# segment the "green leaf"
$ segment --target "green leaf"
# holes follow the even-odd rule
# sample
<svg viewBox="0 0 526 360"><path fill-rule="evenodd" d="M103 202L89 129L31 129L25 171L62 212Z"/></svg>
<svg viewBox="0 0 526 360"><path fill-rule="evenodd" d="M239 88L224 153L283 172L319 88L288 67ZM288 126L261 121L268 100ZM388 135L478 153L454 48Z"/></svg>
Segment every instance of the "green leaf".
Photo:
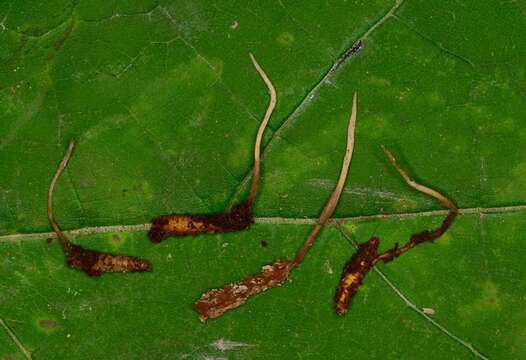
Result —
<svg viewBox="0 0 526 360"><path fill-rule="evenodd" d="M526 359L526 331L524 245L526 201L526 129L524 124L526 77L526 6L520 2L389 1L279 2L136 1L0 2L0 320L0 360L26 358L14 339L36 359L221 358L247 359L292 358L414 359L465 359L472 358ZM355 250L337 228L326 226L302 265L292 273L287 284L249 300L245 305L203 325L191 305L205 290L244 278L277 258L291 258L303 242L337 180L345 145L345 133L354 91L359 95L355 152L347 184L335 214L358 243L374 235L382 238L381 249L405 242L411 234L438 225L443 217L439 204L407 187L385 158L379 146L384 143L416 179L452 197L462 212L450 230L433 245L422 245L388 265L377 265L393 288L376 272L370 272L345 317L335 315L332 302L342 267ZM245 232L171 239L156 246L148 241L145 231L151 218L161 214L223 211L230 202L244 198L249 188L255 134L267 104L267 91L247 56L252 51L278 90L278 105L265 138L261 186L255 205L256 224ZM76 230L69 239L92 249L139 256L152 261L154 272L146 274L110 274L94 279L67 268L59 242L45 243L51 229L46 216L46 193L52 176L70 139L78 140L73 156L55 191L55 216L63 229ZM340 58L360 38L365 48L348 58Z"/></svg>

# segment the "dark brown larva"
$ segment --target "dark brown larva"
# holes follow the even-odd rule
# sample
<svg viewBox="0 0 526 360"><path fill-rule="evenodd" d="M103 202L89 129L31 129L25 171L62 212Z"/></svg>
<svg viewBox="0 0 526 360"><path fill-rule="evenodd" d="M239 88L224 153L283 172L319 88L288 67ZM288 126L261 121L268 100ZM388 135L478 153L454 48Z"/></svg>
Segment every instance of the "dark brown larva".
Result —
<svg viewBox="0 0 526 360"><path fill-rule="evenodd" d="M346 264L342 272L339 286L337 289L335 297L335 308L338 315L344 315L347 311L350 301L362 283L365 276L373 266L377 255L377 250L379 243L379 238L372 238L368 241L360 245L357 251Z"/></svg>
<svg viewBox="0 0 526 360"><path fill-rule="evenodd" d="M225 212L213 214L176 214L164 215L154 218L148 236L152 242L158 243L171 236L181 236L206 233L217 233L238 231L247 229L253 223L253 219L251 209L257 193L260 177L260 162L261 144L264 133L277 102L277 93L272 83L252 54L249 55L255 68L266 85L269 93L269 103L265 114L257 132L254 148L254 165L252 175L252 184L250 192L245 201L231 209L227 209Z"/></svg>
<svg viewBox="0 0 526 360"><path fill-rule="evenodd" d="M67 262L70 267L84 272L90 276L97 277L106 272L120 272L124 273L131 272L147 272L151 271L151 264L147 261L137 257L122 255L116 255L100 252L93 250L85 249L78 245L70 244L66 252L66 258Z"/></svg>
<svg viewBox="0 0 526 360"><path fill-rule="evenodd" d="M151 241L158 243L170 236L178 236L191 235L203 233L213 233L239 231L248 228L253 222L253 218L251 212L251 207L246 201L234 207L231 211L225 213L192 215L190 214L179 214L163 215L152 220L152 224L148 235Z"/></svg>

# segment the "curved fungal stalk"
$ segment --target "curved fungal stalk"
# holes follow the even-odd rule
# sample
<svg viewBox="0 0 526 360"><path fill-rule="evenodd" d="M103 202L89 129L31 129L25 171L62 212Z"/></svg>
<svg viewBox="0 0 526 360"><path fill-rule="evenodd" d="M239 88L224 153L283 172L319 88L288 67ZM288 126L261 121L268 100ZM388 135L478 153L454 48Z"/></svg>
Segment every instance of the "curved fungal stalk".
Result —
<svg viewBox="0 0 526 360"><path fill-rule="evenodd" d="M219 317L227 311L237 308L246 302L250 296L260 293L274 287L281 287L286 280L291 270L298 266L303 260L314 241L321 228L328 220L331 216L338 202L346 180L354 148L354 136L356 124L357 110L357 96L355 92L353 99L352 113L349 121L346 150L338 182L333 192L327 202L315 226L293 261L281 259L275 260L272 264L263 266L259 274L251 275L239 282L228 284L221 288L211 289L204 293L192 306L200 314L199 318L202 321Z"/></svg>
<svg viewBox="0 0 526 360"><path fill-rule="evenodd" d="M397 257L407 252L421 243L434 241L444 234L451 225L458 213L458 209L451 200L437 191L418 183L411 178L400 166L393 155L383 146L381 146L388 159L409 186L429 196L434 198L442 204L448 207L450 211L439 228L430 231L426 230L412 235L410 239L404 246L400 247L397 244L392 248L378 255L377 250L381 239L374 237L359 246L357 251L345 265L341 276L340 283L335 296L335 310L338 315L344 315L347 311L352 298L356 293L361 285L366 274L380 261L387 263L392 261Z"/></svg>
<svg viewBox="0 0 526 360"><path fill-rule="evenodd" d="M452 211L457 212L457 208L453 202L445 196L441 194L437 191L416 182L401 168L396 159L385 147L386 146L380 145L383 151L393 166L399 173L407 184L418 191L436 199L437 200Z"/></svg>
<svg viewBox="0 0 526 360"><path fill-rule="evenodd" d="M73 139L69 144L65 154L58 167L56 172L53 177L48 190L47 199L47 213L49 221L63 248L67 252L71 245L59 227L54 217L53 210L53 197L54 189L58 180L68 163L72 153L75 144Z"/></svg>
<svg viewBox="0 0 526 360"><path fill-rule="evenodd" d="M271 81L268 77L251 52L249 55L253 64L260 76L267 86L269 94L269 103L266 112L258 130L254 150L254 166L252 180L251 190L245 202L251 206L256 196L260 179L260 164L261 144L263 135L277 102L277 96L276 91Z"/></svg>
<svg viewBox="0 0 526 360"><path fill-rule="evenodd" d="M277 93L271 81L268 76L251 53L249 55L256 70L268 88L269 98L267 109L258 129L254 149L254 164L252 182L250 193L244 201L236 206L221 213L209 214L174 214L164 215L154 218L148 236L152 242L158 243L171 236L181 236L198 234L203 233L214 233L240 231L246 229L253 223L252 208L253 203L257 194L260 178L260 165L261 143L266 128L277 103Z"/></svg>
<svg viewBox="0 0 526 360"><path fill-rule="evenodd" d="M315 226L302 247L291 264L291 267L295 267L300 264L310 248L322 226L326 224L326 223L332 215L337 204L346 181L349 168L352 158L355 140L355 133L357 114L357 94L355 93L353 97L353 101L352 110L349 122L347 136L347 144L345 153L339 178L336 186L325 206Z"/></svg>
<svg viewBox="0 0 526 360"><path fill-rule="evenodd" d="M122 255L116 255L85 249L79 245L73 244L67 239L55 220L53 212L53 197L54 189L59 178L66 167L71 156L74 146L73 139L69 144L68 148L53 177L48 190L48 198L47 213L49 221L62 246L65 253L68 266L77 270L83 271L90 276L99 276L105 272L140 272L151 271L151 264L147 261L137 257Z"/></svg>
<svg viewBox="0 0 526 360"><path fill-rule="evenodd" d="M434 198L442 204L449 208L449 212L439 228L431 231L426 230L422 232L412 235L408 243L401 247L396 246L392 249L385 252L376 259L375 262L382 261L386 263L391 261L395 258L406 252L421 243L429 241L433 241L443 235L451 225L458 213L458 210L455 204L448 198L437 191L416 182L400 167L395 158L384 146L381 147L392 164L408 185L420 192Z"/></svg>

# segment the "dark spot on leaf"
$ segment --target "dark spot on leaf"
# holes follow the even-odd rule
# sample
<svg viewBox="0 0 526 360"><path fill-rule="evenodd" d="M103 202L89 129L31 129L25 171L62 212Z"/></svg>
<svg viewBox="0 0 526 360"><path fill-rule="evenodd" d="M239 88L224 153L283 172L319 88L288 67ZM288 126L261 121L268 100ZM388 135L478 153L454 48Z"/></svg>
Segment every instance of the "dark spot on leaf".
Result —
<svg viewBox="0 0 526 360"><path fill-rule="evenodd" d="M267 247L268 246L268 242L264 240L261 241L261 246L263 247Z"/></svg>
<svg viewBox="0 0 526 360"><path fill-rule="evenodd" d="M119 242L121 241L121 237L117 234L115 234L112 236L112 240L115 242Z"/></svg>
<svg viewBox="0 0 526 360"><path fill-rule="evenodd" d="M42 319L44 320L39 320L38 324L41 328L46 329L53 329L57 327L57 325L56 321L47 319Z"/></svg>
<svg viewBox="0 0 526 360"><path fill-rule="evenodd" d="M48 244L52 244L53 239L50 237L46 239L46 243Z"/></svg>

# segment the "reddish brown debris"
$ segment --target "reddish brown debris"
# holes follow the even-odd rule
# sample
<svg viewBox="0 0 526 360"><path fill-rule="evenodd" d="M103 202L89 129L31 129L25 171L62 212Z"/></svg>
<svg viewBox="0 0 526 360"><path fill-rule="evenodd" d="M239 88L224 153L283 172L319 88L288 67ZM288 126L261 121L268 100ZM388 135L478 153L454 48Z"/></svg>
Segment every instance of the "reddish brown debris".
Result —
<svg viewBox="0 0 526 360"><path fill-rule="evenodd" d="M106 272L146 272L151 271L151 264L147 261L137 257L122 255L114 255L86 249L78 245L70 244L66 252L67 263L71 268L83 271L90 276L97 277Z"/></svg>
<svg viewBox="0 0 526 360"><path fill-rule="evenodd" d="M379 239L374 237L367 242L360 245L357 251L346 264L341 275L340 283L335 296L335 307L338 315L344 315L347 311L350 301L362 283L364 277L374 265L377 255L377 250L379 243Z"/></svg>
<svg viewBox="0 0 526 360"><path fill-rule="evenodd" d="M200 299L191 306L200 313L200 320L204 322L209 319L217 318L227 311L238 307L245 303L250 296L265 291L270 288L281 286L288 277L290 261L286 260L276 260L270 265L263 266L260 274L252 275L239 282L226 285L222 288L212 289L203 294Z"/></svg>
<svg viewBox="0 0 526 360"><path fill-rule="evenodd" d="M251 207L246 201L234 207L230 212L225 213L192 215L188 214L178 214L164 215L153 219L151 228L148 234L151 241L158 243L171 236L180 236L204 233L213 233L239 231L248 228L253 222Z"/></svg>

